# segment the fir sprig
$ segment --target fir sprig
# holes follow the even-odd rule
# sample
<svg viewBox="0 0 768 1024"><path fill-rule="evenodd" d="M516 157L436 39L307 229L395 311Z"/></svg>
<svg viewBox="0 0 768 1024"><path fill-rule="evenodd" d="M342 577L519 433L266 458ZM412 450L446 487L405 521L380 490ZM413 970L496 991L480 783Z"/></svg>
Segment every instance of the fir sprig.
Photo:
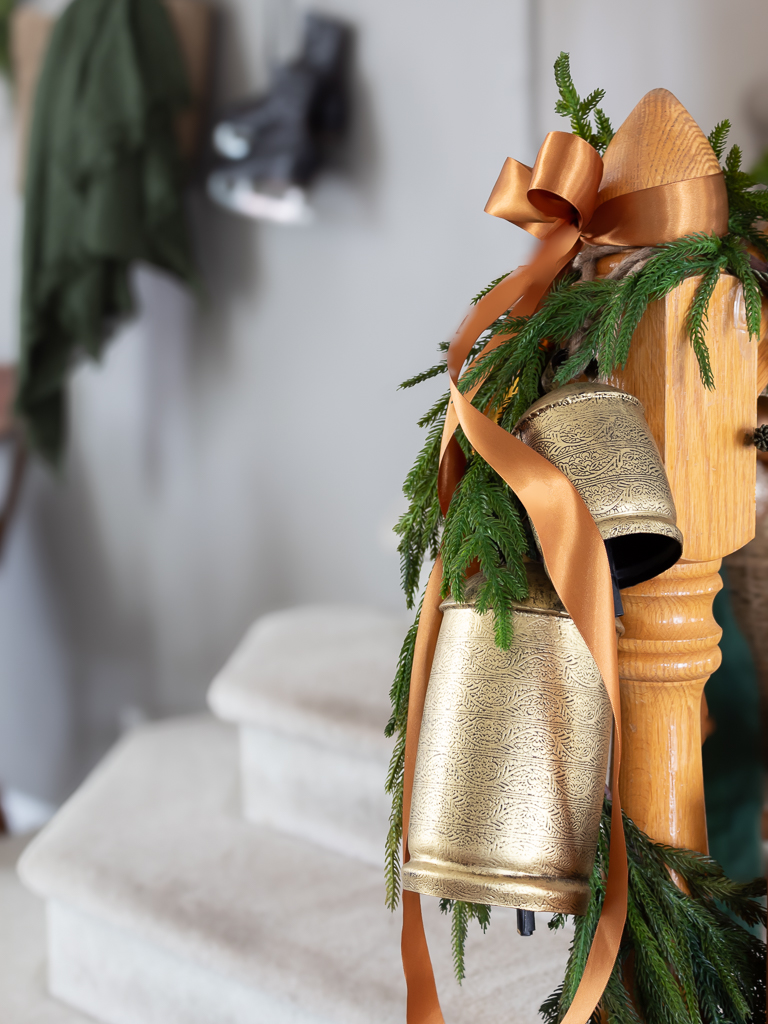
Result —
<svg viewBox="0 0 768 1024"><path fill-rule="evenodd" d="M554 67L555 81L561 97L555 104L556 113L569 118L572 132L590 143L599 153L603 153L613 136L613 131L608 117L598 105L605 96L605 89L596 89L582 100L576 90L571 75L569 54L561 52L555 62ZM593 115L595 120L595 127L590 123Z"/></svg>
<svg viewBox="0 0 768 1024"><path fill-rule="evenodd" d="M746 240L758 249L765 259L768 252L768 242L763 232L756 226L756 222L768 220L768 191L759 188L756 180L742 169L742 156L740 147L733 145L728 153L722 168L729 200L729 217L728 226L730 234ZM722 153L727 135L726 126L720 145L720 152ZM721 122L712 134L718 130L725 122Z"/></svg>
<svg viewBox="0 0 768 1024"><path fill-rule="evenodd" d="M471 304L475 305L497 285L507 277L510 273L506 273L497 278L492 281L472 298Z"/></svg>
<svg viewBox="0 0 768 1024"><path fill-rule="evenodd" d="M638 1012L648 1024L748 1024L765 1011L766 959L765 944L747 929L766 922L766 910L760 901L766 891L765 879L739 884L728 878L716 862L702 854L654 843L624 814L629 870L628 916L620 952L609 983L592 1021L607 1020L609 1024L639 1024ZM540 1008L546 1024L558 1024L570 1005L580 981L603 904L610 837L610 806L604 805L597 856L591 880L591 899L586 916L575 918L575 930L564 982ZM688 892L675 885L671 871L681 878ZM562 915L556 915L549 926L558 927L563 923ZM626 969L631 956L631 970Z"/></svg>
<svg viewBox="0 0 768 1024"><path fill-rule="evenodd" d="M416 639L421 611L420 603L415 620L407 633L402 647L394 680L390 692L392 712L384 732L387 737L397 736L391 757L384 790L392 797L388 832L385 842L385 874L386 904L392 911L397 907L400 895L401 871L401 859L403 796L403 780L410 683Z"/></svg>
<svg viewBox="0 0 768 1024"><path fill-rule="evenodd" d="M398 548L401 559L401 581L408 607L413 607L419 584L423 563L427 553L434 560L437 554L442 523L442 517L437 490L437 478L442 430L442 424L438 422L431 425L425 444L403 485L403 491L409 503L407 511L402 515L395 527L395 531L401 538Z"/></svg>
<svg viewBox="0 0 768 1024"><path fill-rule="evenodd" d="M485 578L477 595L476 606L479 613L494 610L496 644L501 648L508 649L512 640L511 602L526 597L528 590L523 558L529 548L523 524L523 513L509 487L479 455L473 454L469 458L466 470L455 491L446 518L441 550L447 568L443 577L443 595L451 593L455 600L462 601L467 570L475 562Z"/></svg>
<svg viewBox="0 0 768 1024"><path fill-rule="evenodd" d="M724 154L727 140L731 127L730 120L726 119L717 124L708 137L709 144L713 150L718 161L721 161Z"/></svg>
<svg viewBox="0 0 768 1024"><path fill-rule="evenodd" d="M491 906L449 899L440 899L440 909L442 913L451 915L451 942L453 963L455 976L460 985L466 976L465 965L465 951L469 922L473 919L477 921L484 934L490 924Z"/></svg>

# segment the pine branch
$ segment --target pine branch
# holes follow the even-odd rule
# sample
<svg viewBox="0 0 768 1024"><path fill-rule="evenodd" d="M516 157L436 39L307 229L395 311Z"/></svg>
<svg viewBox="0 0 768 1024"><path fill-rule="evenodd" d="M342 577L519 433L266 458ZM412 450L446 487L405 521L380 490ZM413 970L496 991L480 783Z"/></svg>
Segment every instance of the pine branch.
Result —
<svg viewBox="0 0 768 1024"><path fill-rule="evenodd" d="M491 907L487 905L447 899L440 899L440 909L442 913L451 915L451 942L454 971L457 982L461 984L466 976L465 967L465 951L469 922L474 919L478 922L483 933L485 933L490 923Z"/></svg>
<svg viewBox="0 0 768 1024"><path fill-rule="evenodd" d="M401 580L408 608L412 608L420 580L422 567L427 553L436 558L442 523L442 517L437 490L440 445L442 436L442 424L438 422L431 427L425 444L403 486L404 495L409 499L409 506L394 528L396 534L402 538L397 548L401 558Z"/></svg>
<svg viewBox="0 0 768 1024"><path fill-rule="evenodd" d="M708 320L708 310L710 301L716 285L720 277L721 266L717 264L711 267L703 276L697 288L687 315L686 323L687 331L699 363L701 380L706 388L711 389L715 386L705 337Z"/></svg>
<svg viewBox="0 0 768 1024"><path fill-rule="evenodd" d="M399 657L397 669L390 693L392 712L384 732L387 737L397 736L387 773L385 791L392 796L388 831L385 841L385 873L386 905L393 911L399 903L400 892L404 762L411 674L413 665L416 639L423 601L423 595L414 622L406 634Z"/></svg>
<svg viewBox="0 0 768 1024"><path fill-rule="evenodd" d="M768 191L757 187L759 183L758 179L743 171L741 167L742 156L739 146L732 146L722 167L729 205L729 233L738 238L747 239L754 231L755 222L768 219ZM721 150L718 159L723 155Z"/></svg>
<svg viewBox="0 0 768 1024"><path fill-rule="evenodd" d="M528 549L527 538L513 493L495 472L480 456L471 455L465 472L453 496L446 517L442 540L442 554L444 566L443 595L450 593L456 601L462 601L466 572L475 560L486 578L479 591L476 605L478 612L492 611L494 615L496 643L507 650L512 640L511 602L527 596L527 580L522 560Z"/></svg>
<svg viewBox="0 0 768 1024"><path fill-rule="evenodd" d="M447 371L447 365L445 359L428 369L417 374L400 384L400 389L408 389L426 381Z"/></svg>
<svg viewBox="0 0 768 1024"><path fill-rule="evenodd" d="M392 797L387 835L385 841L385 905L393 912L399 904L401 888L401 847L403 832L402 825L403 803L403 777L405 742L405 730L399 735L390 764L386 790Z"/></svg>
<svg viewBox="0 0 768 1024"><path fill-rule="evenodd" d="M728 267L731 271L741 281L745 305L746 322L750 337L755 340L759 340L761 332L761 305L762 299L760 287L755 273L751 267L747 253L742 243L738 239L727 238L726 243L726 250L728 258Z"/></svg>
<svg viewBox="0 0 768 1024"><path fill-rule="evenodd" d="M507 277L509 276L509 271L494 280L474 296L471 301L471 305L475 305L497 285Z"/></svg>
<svg viewBox="0 0 768 1024"><path fill-rule="evenodd" d="M417 421L418 426L424 428L431 426L440 421L441 425L446 413L450 399L450 393L447 392L437 400L424 416Z"/></svg>
<svg viewBox="0 0 768 1024"><path fill-rule="evenodd" d="M602 109L598 108L595 111L595 121L597 129L596 135L597 137L595 147L601 154L606 149L613 137L614 133L609 119Z"/></svg>
<svg viewBox="0 0 768 1024"><path fill-rule="evenodd" d="M583 100L578 95L571 77L569 54L561 52L554 64L555 81L561 96L555 105L555 112L569 118L573 133L586 140L600 153L604 151L614 134L610 122L604 111L597 106L605 96L604 89L596 89ZM591 116L595 117L595 129L592 128Z"/></svg>
<svg viewBox="0 0 768 1024"><path fill-rule="evenodd" d="M748 1024L765 1010L766 945L743 926L765 921L766 912L760 901L766 890L764 878L745 884L731 881L715 861L700 854L654 843L624 815L629 867L629 890L627 922L619 956L601 1004L606 1024L637 1024L636 1005L647 1024ZM540 1011L548 1024L557 1024L571 1002L582 975L603 902L610 835L610 807L604 805L597 856L591 882L591 898L587 916L575 919L576 929L563 985L543 1004ZM622 967L632 955L632 989ZM689 891L685 892L672 881L671 872L677 872ZM744 924L722 912L720 902Z"/></svg>
<svg viewBox="0 0 768 1024"><path fill-rule="evenodd" d="M718 160L721 161L724 153L727 140L731 127L730 121L726 119L717 124L708 137L709 142Z"/></svg>

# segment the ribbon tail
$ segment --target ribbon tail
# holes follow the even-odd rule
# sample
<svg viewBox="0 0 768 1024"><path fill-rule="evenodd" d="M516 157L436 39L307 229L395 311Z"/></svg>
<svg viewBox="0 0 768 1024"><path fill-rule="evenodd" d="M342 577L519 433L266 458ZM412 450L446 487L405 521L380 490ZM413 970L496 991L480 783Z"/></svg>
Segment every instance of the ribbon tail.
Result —
<svg viewBox="0 0 768 1024"><path fill-rule="evenodd" d="M402 958L407 988L407 1007L406 1016L407 1024L444 1024L444 1018L441 1010L424 928L419 894L405 890L402 894L403 904L403 924L401 946Z"/></svg>
<svg viewBox="0 0 768 1024"><path fill-rule="evenodd" d="M403 784L403 863L409 861L408 831L415 764L427 687L442 617L440 609L443 566L439 555L432 569L423 600L417 633L410 687ZM419 894L403 890L403 912L401 954L407 990L407 1024L444 1024L438 996L424 928Z"/></svg>
<svg viewBox="0 0 768 1024"><path fill-rule="evenodd" d="M612 832L605 900L583 975L573 1001L561 1024L585 1024L599 1003L617 957L626 917L628 874L619 787L621 752L621 713L611 577L604 545L593 519L580 495L560 470L471 405L451 381L451 391L461 427L478 454L495 469L521 500L537 531L550 579L598 665L612 707L615 726L614 760L612 770Z"/></svg>

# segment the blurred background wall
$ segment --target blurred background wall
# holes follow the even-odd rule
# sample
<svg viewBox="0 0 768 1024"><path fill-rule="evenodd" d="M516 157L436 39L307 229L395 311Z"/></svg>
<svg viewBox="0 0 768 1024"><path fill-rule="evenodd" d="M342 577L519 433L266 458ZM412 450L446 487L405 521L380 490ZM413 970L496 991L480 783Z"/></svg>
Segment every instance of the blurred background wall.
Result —
<svg viewBox="0 0 768 1024"><path fill-rule="evenodd" d="M553 114L552 62L561 49L569 50L579 91L607 87L606 108L617 126L644 92L659 85L672 89L706 131L727 115L750 160L761 145L747 114L748 97L761 94L768 7L757 0L649 0L645 3L541 0L322 0L319 8L356 26L354 124L350 141L313 193L316 223L297 229L249 222L212 207L199 187L191 189L190 206L205 290L198 300L158 274L140 270L135 279L140 315L119 333L103 365L79 369L72 390L72 430L68 461L59 477L38 466L31 472L0 576L0 784L52 803L62 800L119 732L141 718L203 708L206 687L253 618L269 610L310 600L362 603L402 609L393 525L403 508L400 486L422 440L415 422L442 385L398 393L399 381L430 364L477 289L523 260L531 242L524 233L483 213L485 201L507 154L531 163L545 131L568 127ZM271 67L296 44L302 6L292 0L218 0L211 110L265 88ZM20 208L14 181L14 131L11 98L0 88L0 356L15 354Z"/></svg>

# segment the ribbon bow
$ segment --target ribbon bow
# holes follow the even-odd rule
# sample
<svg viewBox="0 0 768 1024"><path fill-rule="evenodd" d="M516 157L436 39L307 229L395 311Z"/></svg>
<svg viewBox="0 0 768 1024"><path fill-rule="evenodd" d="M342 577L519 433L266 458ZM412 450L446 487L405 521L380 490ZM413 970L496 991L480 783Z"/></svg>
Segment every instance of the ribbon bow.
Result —
<svg viewBox="0 0 768 1024"><path fill-rule="evenodd" d="M513 305L517 316L531 316L558 273L585 243L639 246L661 244L693 232L726 233L729 204L721 171L617 194L614 181L603 184L604 162L589 142L568 133L552 132L546 137L532 169L508 157L485 209L533 233L542 242L530 263L502 280L469 311L451 342L447 356L451 396L442 439L438 485L441 508L445 514L466 462L453 433L460 424L472 448L495 469L521 500L536 529L549 576L597 664L610 699L614 717L611 842L605 900L581 982L562 1024L586 1024L600 1000L617 958L626 916L627 898L627 862L619 788L621 753L621 714L611 578L604 544L592 517L578 492L559 470L472 405L473 390L463 396L456 384L474 342L494 321ZM403 807L403 860L408 861L408 828L415 763L426 690L441 620L442 561L437 557L422 604L412 670L405 755ZM423 925L419 894L403 891L402 957L408 992L407 1024L444 1024ZM496 335L483 350L483 355L505 340Z"/></svg>

